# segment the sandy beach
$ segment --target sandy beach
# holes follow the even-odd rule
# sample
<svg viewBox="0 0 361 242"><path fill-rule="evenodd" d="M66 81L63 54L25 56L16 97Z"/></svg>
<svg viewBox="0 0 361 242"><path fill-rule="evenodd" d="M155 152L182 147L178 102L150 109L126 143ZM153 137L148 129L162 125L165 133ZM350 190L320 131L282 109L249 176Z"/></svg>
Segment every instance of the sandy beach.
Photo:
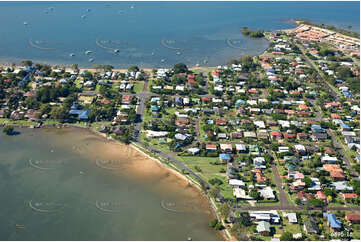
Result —
<svg viewBox="0 0 361 242"><path fill-rule="evenodd" d="M66 132L73 132L82 133L79 136L79 143L83 143L87 144L86 152L88 156L94 158L100 153L103 159L113 160L122 157L126 157L126 162L122 164L122 169L115 171L135 181L139 179L149 185L151 189L157 192L163 192L168 189L170 183L178 193L185 197L190 201L194 201L201 200L201 205L208 212L210 217L216 217L215 209L202 190L199 185L195 183L190 179L157 159L145 153L134 144L126 145L115 140L107 138L104 134L86 128L70 127L60 128L60 130L66 130ZM223 233L219 232L223 239L227 240ZM87 142L89 141L96 141L94 142Z"/></svg>

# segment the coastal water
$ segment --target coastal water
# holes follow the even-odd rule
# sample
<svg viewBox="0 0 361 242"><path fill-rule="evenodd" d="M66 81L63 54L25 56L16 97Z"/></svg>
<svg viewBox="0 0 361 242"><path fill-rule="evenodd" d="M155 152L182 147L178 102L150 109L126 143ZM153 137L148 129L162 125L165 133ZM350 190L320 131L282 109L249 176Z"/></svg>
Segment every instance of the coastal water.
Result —
<svg viewBox="0 0 361 242"><path fill-rule="evenodd" d="M315 22L335 25L346 28L350 25L352 30L359 32L360 26L360 2L340 2L0 2L0 20L2 24L0 31L0 62L5 63L19 62L24 59L31 59L38 62L65 64L77 63L81 66L89 67L95 64L110 64L119 68L128 67L131 63L144 67L156 67L169 66L181 61L189 65L212 66L225 63L232 58L236 58L244 54L259 54L269 45L265 39L252 40L241 35L240 29L244 26L254 29L274 30L295 27L292 23L285 21L294 18L305 18ZM227 45L227 39L238 48L233 48ZM86 50L92 51L92 54L85 55Z"/></svg>
<svg viewBox="0 0 361 242"><path fill-rule="evenodd" d="M198 190L191 186L184 180L128 146L109 141L88 131L73 128L55 129L44 128L39 130L21 129L19 135L9 136L0 133L0 205L0 240L187 240L188 236L195 240L221 240L220 236L207 225L212 215L207 203Z"/></svg>

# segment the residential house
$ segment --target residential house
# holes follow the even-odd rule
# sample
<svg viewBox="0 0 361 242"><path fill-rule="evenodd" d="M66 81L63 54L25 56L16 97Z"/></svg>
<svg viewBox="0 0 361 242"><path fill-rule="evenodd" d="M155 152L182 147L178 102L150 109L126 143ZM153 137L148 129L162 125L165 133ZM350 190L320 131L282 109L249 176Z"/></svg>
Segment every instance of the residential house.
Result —
<svg viewBox="0 0 361 242"><path fill-rule="evenodd" d="M333 187L338 191L348 190L349 191L353 191L353 187L348 185L346 182L347 181L340 181L336 182L332 182L331 185Z"/></svg>
<svg viewBox="0 0 361 242"><path fill-rule="evenodd" d="M262 221L266 221L274 224L278 224L280 221L280 217L277 212L276 210L270 210L266 211L250 211L248 212L251 219L257 223L261 222Z"/></svg>
<svg viewBox="0 0 361 242"><path fill-rule="evenodd" d="M326 195L322 192L324 191L320 191L320 190L316 192L316 199L326 200Z"/></svg>
<svg viewBox="0 0 361 242"><path fill-rule="evenodd" d="M206 144L206 151L213 152L217 151L217 145L215 144Z"/></svg>
<svg viewBox="0 0 361 242"><path fill-rule="evenodd" d="M304 181L303 183L301 179L299 179L295 181L291 184L291 190L294 192L300 191L304 189L305 185Z"/></svg>
<svg viewBox="0 0 361 242"><path fill-rule="evenodd" d="M230 161L231 159L230 155L229 154L221 153L220 155L219 153L219 158L222 163L226 163Z"/></svg>
<svg viewBox="0 0 361 242"><path fill-rule="evenodd" d="M236 179L230 179L228 182L231 187L232 185L232 188L241 187L245 186L245 183L243 181Z"/></svg>
<svg viewBox="0 0 361 242"><path fill-rule="evenodd" d="M193 155L195 155L199 153L200 151L200 149L195 147L193 148L189 148L187 151Z"/></svg>
<svg viewBox="0 0 361 242"><path fill-rule="evenodd" d="M271 231L270 228L270 223L265 221L260 221L257 226L256 228L258 233L259 233L263 236L269 236Z"/></svg>
<svg viewBox="0 0 361 242"><path fill-rule="evenodd" d="M342 227L342 225L341 221L337 219L335 214L333 213L323 213L323 217L326 217L328 221L327 220L327 224L330 228L331 232L340 231L341 231Z"/></svg>
<svg viewBox="0 0 361 242"><path fill-rule="evenodd" d="M228 153L232 153L233 148L232 145L233 144L220 144L220 148L221 152Z"/></svg>
<svg viewBox="0 0 361 242"><path fill-rule="evenodd" d="M307 234L319 234L320 232L317 222L314 218L310 217L309 218L305 220L304 225L304 229Z"/></svg>
<svg viewBox="0 0 361 242"><path fill-rule="evenodd" d="M297 222L297 217L296 213L288 213L287 215L289 223L293 224L297 224L298 220Z"/></svg>
<svg viewBox="0 0 361 242"><path fill-rule="evenodd" d="M266 200L275 200L275 197L274 192L271 187L268 186L264 188L259 191L261 196L262 197Z"/></svg>
<svg viewBox="0 0 361 242"><path fill-rule="evenodd" d="M236 150L238 152L243 153L247 151L246 145L244 144L235 144Z"/></svg>
<svg viewBox="0 0 361 242"><path fill-rule="evenodd" d="M343 200L346 200L357 199L358 195L357 197L357 194L353 193L341 193L340 196Z"/></svg>
<svg viewBox="0 0 361 242"><path fill-rule="evenodd" d="M360 224L360 214L358 213L347 213L345 216L345 218L349 223L356 224Z"/></svg>

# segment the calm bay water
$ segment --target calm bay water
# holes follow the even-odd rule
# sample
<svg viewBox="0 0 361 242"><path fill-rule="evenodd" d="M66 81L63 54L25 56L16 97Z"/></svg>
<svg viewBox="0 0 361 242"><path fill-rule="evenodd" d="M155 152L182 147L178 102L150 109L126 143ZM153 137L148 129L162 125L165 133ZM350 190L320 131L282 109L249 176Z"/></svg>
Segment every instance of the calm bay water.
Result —
<svg viewBox="0 0 361 242"><path fill-rule="evenodd" d="M206 201L195 188L189 186L187 182L170 173L155 162L148 160L141 154L126 146L110 142L87 131L70 128L66 129L44 129L38 130L24 129L20 130L21 134L13 136L0 135L0 202L1 206L0 217L0 240L187 240L188 236L195 240L221 240L220 236L207 225L212 216Z"/></svg>
<svg viewBox="0 0 361 242"><path fill-rule="evenodd" d="M111 64L116 67L128 67L131 63L144 67L154 67L169 66L181 61L189 65L194 65L198 64L212 66L225 63L231 58L235 58L245 54L260 54L268 45L266 40L252 40L242 36L239 29L244 26L254 29L274 30L293 27L296 25L283 21L295 18L306 18L312 21L346 27L351 24L353 30L359 32L360 6L359 2L204 2L55 2L0 2L0 20L3 24L0 30L0 60L4 63L18 62L24 59L30 59L41 62L67 64L77 63L82 66L90 66L95 63L102 64ZM237 49L227 46L226 39L230 39L234 45L242 49ZM93 54L85 55L87 50L91 50ZM93 58L93 62L88 61ZM115 53L116 48L119 52Z"/></svg>

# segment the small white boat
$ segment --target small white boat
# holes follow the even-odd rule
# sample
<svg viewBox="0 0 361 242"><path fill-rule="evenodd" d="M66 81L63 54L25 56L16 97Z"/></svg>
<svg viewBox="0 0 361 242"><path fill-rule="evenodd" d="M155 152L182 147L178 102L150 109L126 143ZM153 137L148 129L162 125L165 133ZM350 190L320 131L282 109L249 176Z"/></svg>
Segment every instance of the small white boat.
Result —
<svg viewBox="0 0 361 242"><path fill-rule="evenodd" d="M69 53L71 54L68 56L73 57L76 55L74 53Z"/></svg>
<svg viewBox="0 0 361 242"><path fill-rule="evenodd" d="M176 54L179 55L182 53L178 51Z"/></svg>
<svg viewBox="0 0 361 242"><path fill-rule="evenodd" d="M134 9L134 6L132 5L129 7L132 9Z"/></svg>
<svg viewBox="0 0 361 242"><path fill-rule="evenodd" d="M94 61L94 58L91 58L87 61L92 62Z"/></svg>
<svg viewBox="0 0 361 242"><path fill-rule="evenodd" d="M24 25L28 25L28 22L24 21L23 25L24 23Z"/></svg>
<svg viewBox="0 0 361 242"><path fill-rule="evenodd" d="M86 49L85 54L88 55L92 53L92 51L88 50L87 51Z"/></svg>
<svg viewBox="0 0 361 242"><path fill-rule="evenodd" d="M161 62L164 63L165 61L165 59L161 59Z"/></svg>
<svg viewBox="0 0 361 242"><path fill-rule="evenodd" d="M88 9L85 10L88 12L90 12L92 10L88 8Z"/></svg>
<svg viewBox="0 0 361 242"><path fill-rule="evenodd" d="M156 54L153 52L150 54L153 56Z"/></svg>
<svg viewBox="0 0 361 242"><path fill-rule="evenodd" d="M84 19L86 18L86 15L82 15L81 18Z"/></svg>
<svg viewBox="0 0 361 242"><path fill-rule="evenodd" d="M119 53L120 50L118 49L114 49L114 53Z"/></svg>

